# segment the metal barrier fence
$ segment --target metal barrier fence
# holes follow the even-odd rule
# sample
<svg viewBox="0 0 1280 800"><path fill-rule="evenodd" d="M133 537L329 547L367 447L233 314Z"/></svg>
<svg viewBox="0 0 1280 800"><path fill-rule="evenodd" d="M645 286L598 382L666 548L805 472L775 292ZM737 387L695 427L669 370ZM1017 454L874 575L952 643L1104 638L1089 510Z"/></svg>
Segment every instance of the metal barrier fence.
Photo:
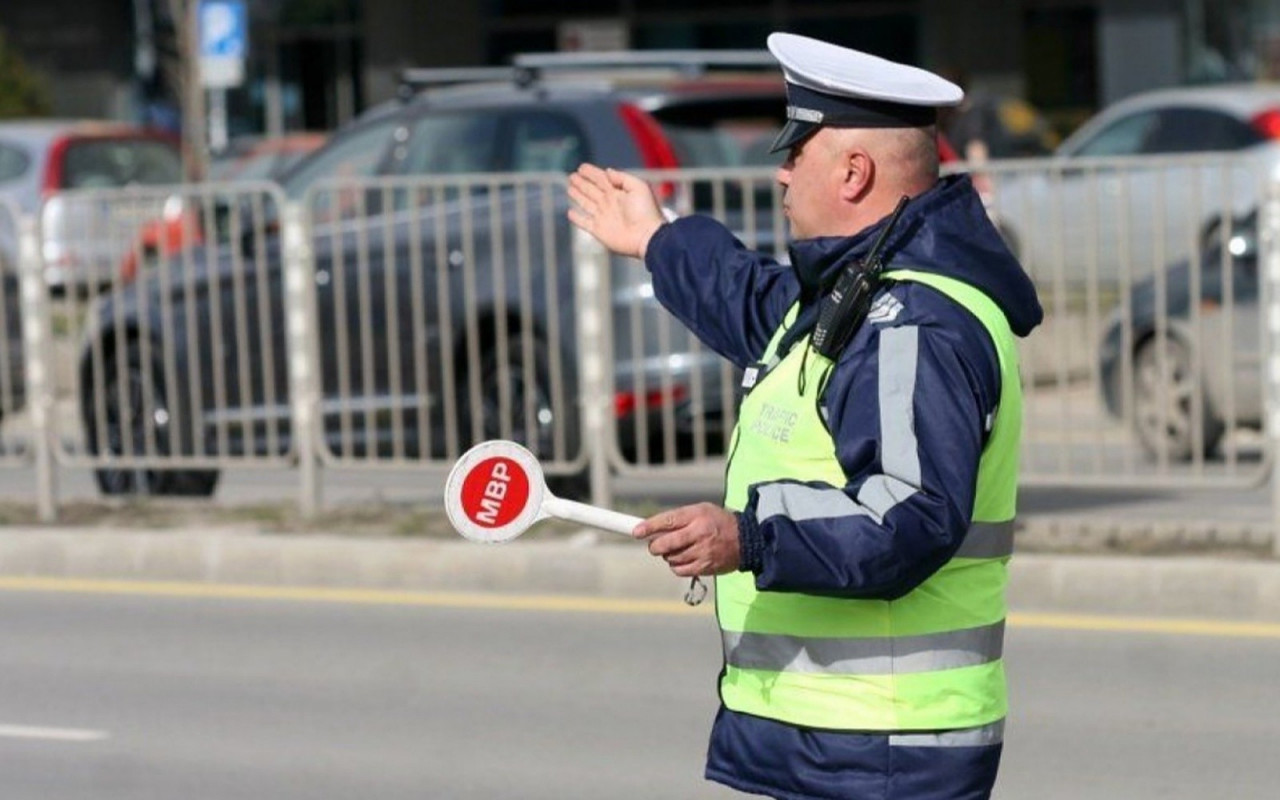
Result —
<svg viewBox="0 0 1280 800"><path fill-rule="evenodd" d="M1268 478L1272 455L1260 436L1264 404L1259 227L1258 210L1266 193L1268 173L1240 157L1217 156L1012 162L987 166L974 178L987 194L990 214L1037 284L1047 320L1022 348L1026 396L1022 481L1029 484L1178 487L1259 484Z"/></svg>
<svg viewBox="0 0 1280 800"><path fill-rule="evenodd" d="M1185 488L1259 485L1270 475L1271 452L1261 432L1264 405L1260 257L1258 207L1268 184L1267 172L1237 158L1220 155L1137 160L1074 160L1069 164L1043 160L988 164L975 176L993 220L1038 286L1046 321L1021 347L1025 395L1023 482L1030 485ZM672 181L676 198L703 198L681 209L712 213L740 233L746 243L780 256L785 237L773 172L758 171L647 173L655 187ZM725 387L726 380L672 372L652 378L676 397L704 398L688 403L691 418L722 413L732 421L732 406L699 389L704 385ZM698 448L700 431L690 431L694 442L676 449L697 454L679 467L719 472L717 441ZM618 474L644 474L644 466L670 473L669 463L633 464L615 454L610 463Z"/></svg>
<svg viewBox="0 0 1280 800"><path fill-rule="evenodd" d="M539 457L550 475L567 476L581 473L587 460L581 434L572 240L567 219L567 198L562 175L509 176L477 175L444 179L410 178L322 184L309 191L303 202L312 245L321 423L320 454L324 464L395 469L452 462L473 443L493 438L520 439Z"/></svg>
<svg viewBox="0 0 1280 800"><path fill-rule="evenodd" d="M546 174L398 178L320 183L296 199L270 184L195 185L158 190L83 191L50 197L36 222L0 205L0 244L6 227L30 246L16 273L33 277L30 293L5 283L0 299L22 296L12 316L35 314L20 328L26 344L0 352L1 464L37 464L45 442L59 465L92 467L104 492L208 494L222 469L248 464L298 470L304 510L318 507L318 468L441 469L475 441L496 436L525 440L563 490L583 491L589 476L596 500L608 498L611 477L719 476L737 402L738 372L698 342L656 303L647 271L569 230L564 176ZM1277 216L1258 211L1269 177L1222 156L1152 162L1015 162L986 164L975 178L988 196L990 214L1038 284L1047 322L1022 348L1026 406L1024 481L1037 484L1186 487L1260 484L1271 474L1272 450L1262 433L1270 332L1262 310L1276 295L1260 265L1274 258ZM749 246L786 259L787 228L773 169L644 172L670 208L719 217ZM33 396L36 376L49 378Z"/></svg>
<svg viewBox="0 0 1280 800"><path fill-rule="evenodd" d="M23 342L22 285L19 256L22 231L22 218L16 204L0 199L0 335L4 336L0 344L0 421L13 418L24 407L26 400L26 361ZM12 425L0 427L0 464L8 466L27 466L31 454L27 435Z"/></svg>
<svg viewBox="0 0 1280 800"><path fill-rule="evenodd" d="M615 434L607 437L611 472L634 478L688 474L702 478L723 475L723 460L736 417L741 372L701 343L676 319L657 305L646 269L633 259L615 259L609 295L614 335L611 357L615 360ZM772 169L744 168L652 171L639 172L674 212L706 214L723 221L746 246L785 262L787 237L781 190Z"/></svg>
<svg viewBox="0 0 1280 800"><path fill-rule="evenodd" d="M294 452L288 412L286 308L278 231L285 202L274 184L196 185L158 189L90 190L63 193L46 201L37 228L46 280L57 400L75 406L75 414L55 414L52 423L59 464L95 467L99 488L108 495L145 493L207 496L215 489L219 470L242 463L290 465ZM58 254L56 280L50 277L50 253ZM60 224L75 209L78 226Z"/></svg>

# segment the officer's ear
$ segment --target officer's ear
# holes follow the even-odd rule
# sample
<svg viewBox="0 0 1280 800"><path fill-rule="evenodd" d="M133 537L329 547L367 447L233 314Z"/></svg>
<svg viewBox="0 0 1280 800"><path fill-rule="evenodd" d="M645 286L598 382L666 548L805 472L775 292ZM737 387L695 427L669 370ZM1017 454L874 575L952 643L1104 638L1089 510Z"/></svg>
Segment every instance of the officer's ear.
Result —
<svg viewBox="0 0 1280 800"><path fill-rule="evenodd" d="M875 162L865 149L858 147L847 150L844 155L844 165L845 175L841 187L841 198L848 202L856 202L862 199L870 190L873 184L875 172Z"/></svg>

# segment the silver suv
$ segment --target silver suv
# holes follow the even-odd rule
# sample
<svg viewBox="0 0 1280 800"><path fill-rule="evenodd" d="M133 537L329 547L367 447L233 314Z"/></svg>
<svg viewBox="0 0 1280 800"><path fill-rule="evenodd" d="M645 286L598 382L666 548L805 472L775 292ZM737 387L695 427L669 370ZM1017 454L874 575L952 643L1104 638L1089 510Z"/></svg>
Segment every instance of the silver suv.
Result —
<svg viewBox="0 0 1280 800"><path fill-rule="evenodd" d="M768 145L784 120L785 90L772 59L754 52L748 57L637 54L643 61L608 73L573 59L526 59L513 69L410 72L401 99L370 110L280 179L285 194L304 203L311 215L318 314L321 400L325 445L338 458L450 458L477 438L515 437L553 464L579 463L578 386L571 243L561 174L589 161L630 169L712 168L703 179L656 180L661 197L680 212L713 211L758 247L774 247L776 188L762 170L751 184L723 179L726 169L769 164ZM97 309L81 362L82 412L91 453L218 456L284 450L290 438L279 243L269 224L230 226L240 233L191 248L138 278L143 288L106 297ZM655 301L643 267L620 259L612 264L615 413L623 457L652 463L717 451L734 401L734 375L719 357L701 348ZM210 493L217 476L212 470L147 469L143 473L103 469L98 478L104 492ZM769 74L712 73L705 60L770 66Z"/></svg>

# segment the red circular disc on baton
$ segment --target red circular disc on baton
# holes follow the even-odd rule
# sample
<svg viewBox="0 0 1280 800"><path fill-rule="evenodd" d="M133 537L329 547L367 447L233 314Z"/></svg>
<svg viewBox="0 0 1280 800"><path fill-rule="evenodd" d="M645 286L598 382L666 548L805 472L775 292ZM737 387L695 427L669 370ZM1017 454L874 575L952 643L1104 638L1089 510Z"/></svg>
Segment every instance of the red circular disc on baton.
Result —
<svg viewBox="0 0 1280 800"><path fill-rule="evenodd" d="M461 488L461 507L466 518L473 523L488 528L504 527L515 520L527 505L529 490L529 479L522 467L512 459L500 455L480 461L465 475Z"/></svg>
<svg viewBox="0 0 1280 800"><path fill-rule="evenodd" d="M445 484L445 499L446 511L453 526L464 538L485 543L502 543L516 538L540 518L540 512L546 490L541 468L533 454L517 443L506 441L488 441L475 446L462 455L451 471Z"/></svg>

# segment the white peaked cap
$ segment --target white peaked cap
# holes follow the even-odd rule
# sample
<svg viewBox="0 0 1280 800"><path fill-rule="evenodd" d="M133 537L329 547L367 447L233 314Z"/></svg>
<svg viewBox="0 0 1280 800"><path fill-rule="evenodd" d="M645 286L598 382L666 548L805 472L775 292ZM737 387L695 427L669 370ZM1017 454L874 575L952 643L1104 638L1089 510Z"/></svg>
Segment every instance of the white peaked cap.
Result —
<svg viewBox="0 0 1280 800"><path fill-rule="evenodd" d="M787 82L839 97L858 98L920 106L938 107L955 106L962 101L964 94L959 86L929 71L801 35L786 33L773 33L768 37L767 46L780 63Z"/></svg>
<svg viewBox="0 0 1280 800"><path fill-rule="evenodd" d="M772 152L789 148L804 140L823 126L877 128L917 127L935 123L937 107L958 105L965 96L960 87L931 72L811 38L787 33L773 33L768 38L768 47L783 68L788 97L787 122L772 145Z"/></svg>

